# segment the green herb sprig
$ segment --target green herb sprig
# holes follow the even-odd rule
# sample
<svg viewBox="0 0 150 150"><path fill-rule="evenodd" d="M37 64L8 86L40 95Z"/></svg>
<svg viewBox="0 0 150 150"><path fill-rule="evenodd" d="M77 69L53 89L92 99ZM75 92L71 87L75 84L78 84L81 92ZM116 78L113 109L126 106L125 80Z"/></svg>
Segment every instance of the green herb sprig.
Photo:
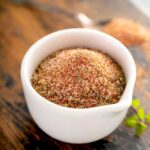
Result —
<svg viewBox="0 0 150 150"><path fill-rule="evenodd" d="M135 114L128 117L125 121L125 123L127 126L135 129L135 135L139 137L140 136L141 136L143 132L147 129L148 125L149 123L150 125L150 112L149 114L145 114L145 112L143 108L142 106L141 108L140 101L139 99L133 99L132 103L132 107L135 113Z"/></svg>

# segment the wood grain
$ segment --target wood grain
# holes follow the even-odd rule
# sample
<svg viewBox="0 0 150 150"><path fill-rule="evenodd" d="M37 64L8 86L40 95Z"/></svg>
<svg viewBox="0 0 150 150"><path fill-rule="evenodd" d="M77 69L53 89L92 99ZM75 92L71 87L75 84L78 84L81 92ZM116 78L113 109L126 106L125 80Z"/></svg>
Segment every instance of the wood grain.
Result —
<svg viewBox="0 0 150 150"><path fill-rule="evenodd" d="M139 21L145 25L150 27L150 20L135 8L127 1L119 0L110 1L106 0L95 0L91 1L87 0L75 0L77 1L69 0L50 0L52 1L44 0L36 0L41 4L45 4L51 8L46 11L36 9L18 1L18 3L3 0L4 1L0 1L0 150L45 150L49 149L76 150L93 150L97 149L99 150L103 149L110 150L146 150L150 149L150 131L146 132L141 138L135 138L133 135L133 131L127 128L122 124L116 131L106 138L93 143L80 145L67 144L56 140L48 136L39 129L32 119L29 113L25 102L20 79L20 66L22 58L29 47L37 40L43 36L54 31L66 28L81 27L80 23L75 19L75 14L79 12L83 12L90 17L104 21L116 16L122 16L131 18ZM134 96L140 98L144 107L148 111L150 111L150 53L149 48L143 50L144 44L143 47L131 47L130 50L135 59L137 67L137 80L134 92Z"/></svg>

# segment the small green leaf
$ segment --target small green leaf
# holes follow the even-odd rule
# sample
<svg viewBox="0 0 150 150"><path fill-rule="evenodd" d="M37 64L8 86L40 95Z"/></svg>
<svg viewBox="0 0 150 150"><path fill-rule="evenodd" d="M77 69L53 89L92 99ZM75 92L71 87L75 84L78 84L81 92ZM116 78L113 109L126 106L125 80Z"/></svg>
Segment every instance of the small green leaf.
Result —
<svg viewBox="0 0 150 150"><path fill-rule="evenodd" d="M145 113L143 108L139 108L137 111L137 112L139 119L144 120L145 116Z"/></svg>
<svg viewBox="0 0 150 150"><path fill-rule="evenodd" d="M140 100L138 99L133 99L132 104L132 108L133 106L136 110L140 105Z"/></svg>
<svg viewBox="0 0 150 150"><path fill-rule="evenodd" d="M141 122L139 123L138 123L136 127L135 134L137 136L141 136L142 133L143 135L143 133L147 127L145 123Z"/></svg>
<svg viewBox="0 0 150 150"><path fill-rule="evenodd" d="M136 126L138 122L138 117L134 115L135 116L129 116L131 117L127 118L125 122L128 127L132 127L136 128Z"/></svg>
<svg viewBox="0 0 150 150"><path fill-rule="evenodd" d="M147 114L145 118L146 118L146 122L149 123L150 123L150 114Z"/></svg>

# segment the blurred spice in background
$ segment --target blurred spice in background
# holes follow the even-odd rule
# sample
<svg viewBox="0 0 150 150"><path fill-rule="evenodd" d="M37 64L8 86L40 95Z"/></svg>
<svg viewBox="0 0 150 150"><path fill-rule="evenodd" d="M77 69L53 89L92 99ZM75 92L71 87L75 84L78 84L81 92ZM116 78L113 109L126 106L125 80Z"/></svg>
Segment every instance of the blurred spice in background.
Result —
<svg viewBox="0 0 150 150"><path fill-rule="evenodd" d="M111 35L116 38L120 41L127 46L130 46L142 44L146 42L150 42L150 30L144 27L139 23L130 19L124 18L114 18L110 21L111 22L107 24L101 29L105 32Z"/></svg>

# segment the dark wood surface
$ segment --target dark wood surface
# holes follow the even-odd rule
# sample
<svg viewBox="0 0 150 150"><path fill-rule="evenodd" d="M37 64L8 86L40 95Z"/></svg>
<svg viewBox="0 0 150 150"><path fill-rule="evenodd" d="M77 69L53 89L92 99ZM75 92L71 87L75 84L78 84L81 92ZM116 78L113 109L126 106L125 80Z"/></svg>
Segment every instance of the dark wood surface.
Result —
<svg viewBox="0 0 150 150"><path fill-rule="evenodd" d="M146 26L150 28L150 19L145 16L127 1L123 0L70 0L35 0L36 5L39 3L47 5L38 5L37 7L41 6L42 10L35 8L29 6L31 0L25 0L23 4L20 0L11 0L13 1L0 0L0 150L44 150L48 149L77 150L130 150L150 150L150 129L139 138L133 137L133 131L127 128L122 124L109 136L103 139L93 143L79 145L63 143L48 136L38 128L32 119L29 113L25 102L20 79L20 66L22 58L29 47L37 40L43 36L54 31L66 28L81 27L80 23L75 16L76 13L82 12L93 19L99 19L103 21L110 19L117 16L122 16L131 18L137 20ZM142 47L131 47L130 50L136 62L137 68L137 79L134 93L134 97L140 98L143 106L147 112L150 112L150 47L144 50Z"/></svg>

